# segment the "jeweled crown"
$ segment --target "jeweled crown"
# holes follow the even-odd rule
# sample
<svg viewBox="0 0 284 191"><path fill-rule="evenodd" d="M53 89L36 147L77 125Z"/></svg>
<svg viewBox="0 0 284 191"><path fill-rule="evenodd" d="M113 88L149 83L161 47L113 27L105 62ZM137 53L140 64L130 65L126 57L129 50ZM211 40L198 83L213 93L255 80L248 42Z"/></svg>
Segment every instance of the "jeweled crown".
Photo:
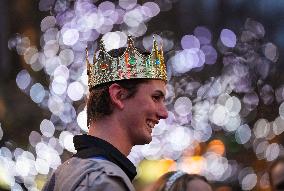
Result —
<svg viewBox="0 0 284 191"><path fill-rule="evenodd" d="M164 59L162 47L158 51L158 45L154 36L153 39L153 47L151 53L148 55L144 55L137 50L134 45L133 39L128 35L127 43L127 47L123 54L118 57L112 57L105 49L104 43L101 39L98 52L98 58L94 53L93 64L90 63L88 59L88 51L86 48L86 59L87 65L88 83L89 89L97 85L105 83L110 82L127 79L138 79L142 78L147 79L159 79L167 81L166 66Z"/></svg>

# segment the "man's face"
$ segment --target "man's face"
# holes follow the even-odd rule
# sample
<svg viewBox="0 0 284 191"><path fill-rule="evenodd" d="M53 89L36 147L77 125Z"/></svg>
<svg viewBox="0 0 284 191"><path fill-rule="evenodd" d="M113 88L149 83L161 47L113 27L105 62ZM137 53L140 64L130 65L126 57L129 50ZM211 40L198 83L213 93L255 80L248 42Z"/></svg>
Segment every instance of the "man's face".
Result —
<svg viewBox="0 0 284 191"><path fill-rule="evenodd" d="M165 96L166 90L165 86L165 82L161 80L149 80L149 82L140 84L135 95L133 97L124 100L124 108L122 111L122 118L124 125L127 129L129 138L133 145L140 145L149 143L152 139L151 135L153 127L160 121L158 120L167 118L168 114L167 110L164 103Z"/></svg>

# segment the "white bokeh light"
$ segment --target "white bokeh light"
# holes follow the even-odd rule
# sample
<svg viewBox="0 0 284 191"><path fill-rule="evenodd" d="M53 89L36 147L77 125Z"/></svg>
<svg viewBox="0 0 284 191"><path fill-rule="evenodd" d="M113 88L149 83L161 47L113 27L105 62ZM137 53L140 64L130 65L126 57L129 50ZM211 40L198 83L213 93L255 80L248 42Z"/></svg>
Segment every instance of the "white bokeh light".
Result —
<svg viewBox="0 0 284 191"><path fill-rule="evenodd" d="M210 119L210 121L219 126L223 126L224 125L228 122L228 112L226 108L226 107L223 106L219 104L216 104L212 109L210 113L211 113L209 117Z"/></svg>
<svg viewBox="0 0 284 191"><path fill-rule="evenodd" d="M83 131L88 132L87 119L87 114L86 110L84 110L80 112L77 117L77 123Z"/></svg>
<svg viewBox="0 0 284 191"><path fill-rule="evenodd" d="M282 119L284 119L284 102L282 102L279 107L279 114Z"/></svg>
<svg viewBox="0 0 284 191"><path fill-rule="evenodd" d="M119 6L124 9L129 10L133 8L134 8L137 3L137 0L119 0Z"/></svg>
<svg viewBox="0 0 284 191"><path fill-rule="evenodd" d="M239 99L237 97L233 96L231 97L226 101L225 106L227 109L229 113L229 115L234 116L235 116L240 112L241 108L241 103Z"/></svg>
<svg viewBox="0 0 284 191"><path fill-rule="evenodd" d="M267 147L265 152L265 156L267 160L268 161L272 161L276 159L279 155L280 153L280 149L278 144L277 143L273 143L271 144Z"/></svg>
<svg viewBox="0 0 284 191"><path fill-rule="evenodd" d="M284 119L282 117L278 117L274 120L273 125L273 132L276 134L274 135L279 135L284 132Z"/></svg>
<svg viewBox="0 0 284 191"><path fill-rule="evenodd" d="M235 137L236 141L240 144L244 144L248 142L250 140L251 136L251 131L248 125L246 124L243 125L239 127L238 128L235 133Z"/></svg>
<svg viewBox="0 0 284 191"><path fill-rule="evenodd" d="M30 90L30 95L32 100L36 103L41 103L43 100L45 96L45 92L44 87L39 83L37 83L33 85Z"/></svg>
<svg viewBox="0 0 284 191"><path fill-rule="evenodd" d="M186 116L191 113L192 105L192 104L191 100L187 97L179 97L175 102L174 107L175 111L180 115L182 116Z"/></svg>
<svg viewBox="0 0 284 191"><path fill-rule="evenodd" d="M56 75L56 76L52 82L51 84L52 90L52 91L58 95L62 95L64 92L65 94L65 92L67 88L67 82L66 78L65 78L62 76Z"/></svg>
<svg viewBox="0 0 284 191"><path fill-rule="evenodd" d="M27 88L31 81L31 77L29 73L28 74L27 70L23 70L21 71L17 74L16 81L17 84L20 89L22 89L22 90Z"/></svg>
<svg viewBox="0 0 284 191"><path fill-rule="evenodd" d="M127 35L124 33L117 31L115 32L109 32L105 34L102 38L106 49L107 50L117 49L126 45L127 41Z"/></svg>
<svg viewBox="0 0 284 191"><path fill-rule="evenodd" d="M257 175L255 174L248 174L242 179L241 184L241 186L243 190L251 190L256 186L257 180Z"/></svg>
<svg viewBox="0 0 284 191"><path fill-rule="evenodd" d="M40 130L43 135L47 137L52 137L55 131L55 129L54 124L49 120L45 119L41 122L40 126Z"/></svg>
<svg viewBox="0 0 284 191"><path fill-rule="evenodd" d="M73 101L77 101L81 99L82 98L84 93L84 89L81 83L79 82L71 82L73 83L69 84L67 91L68 95Z"/></svg>
<svg viewBox="0 0 284 191"><path fill-rule="evenodd" d="M67 30L63 32L62 37L63 35L63 43L66 45L71 46L75 44L78 40L79 38L79 34L78 30L74 29L67 29Z"/></svg>
<svg viewBox="0 0 284 191"><path fill-rule="evenodd" d="M47 175L49 171L49 166L47 162L43 159L39 158L37 158L35 162L35 167L38 172L38 173L42 174Z"/></svg>
<svg viewBox="0 0 284 191"><path fill-rule="evenodd" d="M140 9L135 9L133 10L132 10L128 12L124 15L124 19L123 17L125 23L130 27L136 27L140 25L140 23L144 22L143 21L143 18L142 13L138 10Z"/></svg>
<svg viewBox="0 0 284 191"><path fill-rule="evenodd" d="M232 31L228 29L223 29L221 32L220 38L222 42L225 46L230 47L230 48L235 47L237 39L235 33Z"/></svg>
<svg viewBox="0 0 284 191"><path fill-rule="evenodd" d="M183 49L199 48L198 49L200 48L200 43L198 39L199 38L197 38L193 35L186 35L182 37L181 41L181 45Z"/></svg>
<svg viewBox="0 0 284 191"><path fill-rule="evenodd" d="M270 125L266 119L259 119L255 122L253 130L256 137L257 138L263 138L267 136L269 132L270 128Z"/></svg>
<svg viewBox="0 0 284 191"><path fill-rule="evenodd" d="M189 144L191 144L193 140L192 138L193 136L192 131L185 127L181 126L178 126L174 127L166 138L172 146L172 149L179 151L181 151L186 148Z"/></svg>

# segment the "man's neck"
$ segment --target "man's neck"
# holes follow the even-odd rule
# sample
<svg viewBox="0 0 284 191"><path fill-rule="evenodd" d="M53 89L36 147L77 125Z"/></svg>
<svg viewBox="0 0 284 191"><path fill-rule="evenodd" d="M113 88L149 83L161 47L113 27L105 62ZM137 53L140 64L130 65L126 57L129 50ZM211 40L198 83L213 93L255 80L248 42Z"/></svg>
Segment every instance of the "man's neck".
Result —
<svg viewBox="0 0 284 191"><path fill-rule="evenodd" d="M108 142L118 149L120 152L126 156L128 156L130 152L133 145L131 143L128 137L127 132L121 125L119 121L119 120L112 119L108 119L106 116L104 119L91 123L89 129L89 135L97 137L104 140Z"/></svg>

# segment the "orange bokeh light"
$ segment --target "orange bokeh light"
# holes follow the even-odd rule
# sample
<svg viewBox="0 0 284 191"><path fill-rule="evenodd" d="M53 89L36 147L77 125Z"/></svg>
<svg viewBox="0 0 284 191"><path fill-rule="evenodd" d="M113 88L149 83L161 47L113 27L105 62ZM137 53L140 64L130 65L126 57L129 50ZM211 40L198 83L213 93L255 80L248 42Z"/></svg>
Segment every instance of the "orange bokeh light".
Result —
<svg viewBox="0 0 284 191"><path fill-rule="evenodd" d="M216 140L212 140L208 145L207 151L212 152L213 152L220 155L224 155L225 151L225 147L224 143L220 140L218 139L214 139Z"/></svg>

